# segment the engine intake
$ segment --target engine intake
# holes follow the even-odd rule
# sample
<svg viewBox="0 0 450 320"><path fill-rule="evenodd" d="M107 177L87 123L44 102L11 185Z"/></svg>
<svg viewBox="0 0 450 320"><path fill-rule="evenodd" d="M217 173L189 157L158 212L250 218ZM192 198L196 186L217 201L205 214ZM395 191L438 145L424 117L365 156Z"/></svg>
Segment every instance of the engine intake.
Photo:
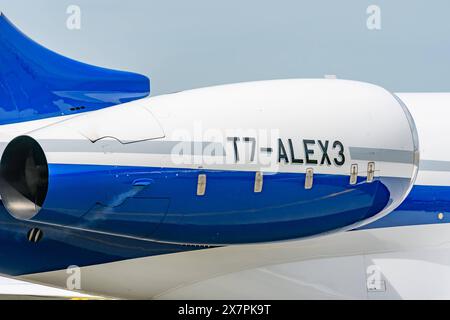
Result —
<svg viewBox="0 0 450 320"><path fill-rule="evenodd" d="M19 136L9 143L3 154L0 167L2 180L1 178L2 199L5 206L9 213L18 219L25 220L31 219L39 212L42 207L48 191L48 176L49 178L48 166L45 154L41 147L33 138L26 136Z"/></svg>

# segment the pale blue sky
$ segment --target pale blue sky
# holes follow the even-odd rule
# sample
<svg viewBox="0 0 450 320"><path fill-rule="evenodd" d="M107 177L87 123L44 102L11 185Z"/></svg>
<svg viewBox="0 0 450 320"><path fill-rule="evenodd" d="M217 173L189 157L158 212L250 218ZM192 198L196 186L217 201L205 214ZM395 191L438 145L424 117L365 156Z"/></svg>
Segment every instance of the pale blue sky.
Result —
<svg viewBox="0 0 450 320"><path fill-rule="evenodd" d="M384 0L380 1L350 0L334 1L266 0L127 0L0 0L0 9L23 31L42 44L65 55L93 64L144 73L152 78L153 95L216 84L253 80L283 78L322 77L326 74L335 74L340 78L368 81L381 85L393 91L450 91L450 0ZM80 6L82 11L81 30L71 31L66 28L66 8L72 4ZM373 3L381 8L381 30L371 31L366 28L366 9Z"/></svg>

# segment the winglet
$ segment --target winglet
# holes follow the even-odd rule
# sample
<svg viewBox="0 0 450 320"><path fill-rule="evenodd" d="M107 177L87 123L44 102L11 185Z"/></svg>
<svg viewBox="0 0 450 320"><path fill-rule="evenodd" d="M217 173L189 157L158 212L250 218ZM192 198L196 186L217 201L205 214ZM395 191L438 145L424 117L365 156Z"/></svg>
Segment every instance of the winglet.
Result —
<svg viewBox="0 0 450 320"><path fill-rule="evenodd" d="M142 75L133 73L113 70L93 66L70 59L54 52L38 44L17 29L0 10L0 125L10 123L33 120L95 110L143 98L150 94L150 82L148 78Z"/></svg>

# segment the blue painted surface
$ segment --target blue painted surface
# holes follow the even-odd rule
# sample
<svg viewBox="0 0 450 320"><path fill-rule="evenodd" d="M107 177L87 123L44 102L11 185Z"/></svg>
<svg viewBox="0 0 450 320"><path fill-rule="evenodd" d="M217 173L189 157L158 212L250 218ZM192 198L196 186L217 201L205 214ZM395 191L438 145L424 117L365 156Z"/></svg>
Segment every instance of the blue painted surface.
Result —
<svg viewBox="0 0 450 320"><path fill-rule="evenodd" d="M42 210L32 219L36 221L168 242L216 245L274 241L306 237L342 228L371 217L380 212L390 200L389 191L379 180L369 184L362 181L356 185L350 185L348 176L315 174L313 187L310 191L304 188L305 174L279 173L264 176L264 187L261 193L254 193L254 172L158 168L49 164L49 188ZM198 174L207 174L207 187L205 196L196 196Z"/></svg>
<svg viewBox="0 0 450 320"><path fill-rule="evenodd" d="M341 227L365 218L377 212L387 203L390 194L380 182L369 184L362 183L345 192L339 192L348 189L348 177L317 174L313 190L304 190L304 175L282 173L265 176L263 193L259 194L253 192L254 172L209 171L149 168L65 165L51 164L49 168L51 182L56 183L56 189L49 188L49 199L42 214L65 219L64 223L73 223L77 227L88 227L103 231L127 233L138 236L151 235L162 240L178 240L182 242L227 240L231 242L254 241L268 241L297 236L304 236ZM141 257L172 253L199 249L199 247L159 243L65 228L15 220L1 207L0 212L0 273L16 275L63 269L70 265L85 266ZM207 173L208 179L206 197L196 197L197 178L199 173ZM40 227L45 234L40 243L30 243L27 239L27 232L34 227ZM351 198L354 202L350 210L348 204Z"/></svg>
<svg viewBox="0 0 450 320"><path fill-rule="evenodd" d="M84 266L142 257L186 251L199 250L198 247L164 244L148 241L142 241L87 232L58 227L37 225L33 223L22 222L14 219L6 212L3 206L0 206L0 273L13 276L64 269L71 265ZM34 227L40 227L44 235L40 243L32 243L27 240L27 232Z"/></svg>
<svg viewBox="0 0 450 320"><path fill-rule="evenodd" d="M55 53L41 46L22 33L11 24L4 15L0 14L0 125L92 111L100 109L146 97L150 92L150 86L148 77L137 74L100 68L75 61Z"/></svg>
<svg viewBox="0 0 450 320"><path fill-rule="evenodd" d="M198 247L156 243L151 241L134 240L122 237L104 235L90 232L50 226L43 226L30 222L22 222L14 219L6 212L4 208L0 206L0 273L11 275L17 275L64 269L71 265L85 266L136 258L194 250L198 250ZM437 220L437 213L441 211L445 213L448 211L442 210L450 197L450 187L430 186L415 186L401 207L384 218L365 228L391 227L405 225L444 223L450 222L447 214L443 220ZM42 241L36 244L28 242L26 237L29 229L38 226L45 232ZM148 189L144 193L148 194Z"/></svg>
<svg viewBox="0 0 450 320"><path fill-rule="evenodd" d="M414 186L407 198L404 201L394 212L360 229L387 228L387 227L406 226L430 224L446 223L450 223L450 187L446 186L422 186ZM443 219L438 218L439 213L443 213Z"/></svg>

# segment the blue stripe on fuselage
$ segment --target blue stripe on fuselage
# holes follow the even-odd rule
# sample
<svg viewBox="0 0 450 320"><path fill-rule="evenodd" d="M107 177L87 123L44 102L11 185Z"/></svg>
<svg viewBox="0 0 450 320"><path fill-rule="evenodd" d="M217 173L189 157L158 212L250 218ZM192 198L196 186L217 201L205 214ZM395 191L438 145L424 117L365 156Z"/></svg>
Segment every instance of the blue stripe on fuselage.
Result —
<svg viewBox="0 0 450 320"><path fill-rule="evenodd" d="M359 229L388 228L388 227L405 226L442 223L450 223L450 217L449 211L450 205L450 186L429 186L415 185L408 196L396 210L388 215L374 222ZM443 213L441 219L439 217L439 213Z"/></svg>

